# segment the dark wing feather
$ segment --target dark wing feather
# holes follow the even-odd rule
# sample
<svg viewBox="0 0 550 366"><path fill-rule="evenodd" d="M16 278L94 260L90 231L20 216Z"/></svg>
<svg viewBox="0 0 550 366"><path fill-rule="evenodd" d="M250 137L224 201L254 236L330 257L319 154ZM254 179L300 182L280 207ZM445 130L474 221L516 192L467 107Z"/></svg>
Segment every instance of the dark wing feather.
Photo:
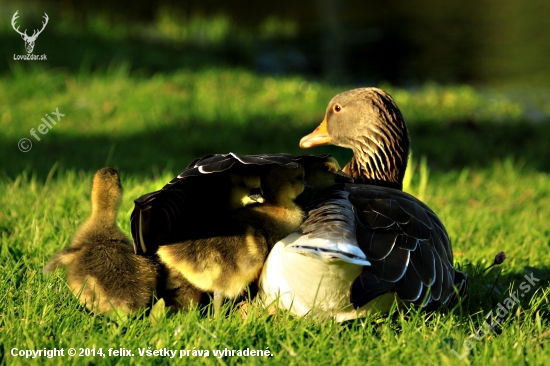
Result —
<svg viewBox="0 0 550 366"><path fill-rule="evenodd" d="M383 260L371 260L366 251L364 251L367 258L371 263L373 269L373 273L385 281L395 282L403 278L407 270L410 258L410 251L399 248L394 248Z"/></svg>
<svg viewBox="0 0 550 366"><path fill-rule="evenodd" d="M363 211L363 220L359 224L368 228L376 229L383 228L387 228L396 225L394 221L374 211L369 211L368 209Z"/></svg>
<svg viewBox="0 0 550 366"><path fill-rule="evenodd" d="M356 228L358 243L373 266L368 270L379 281L394 283L394 290L401 299L419 304L435 306L439 303L445 304L451 299L454 292L453 285L457 282L465 282L463 274L454 269L450 240L441 221L429 207L409 194L390 188L360 184L346 184L346 188L350 193L349 200L353 204L356 217ZM353 304L362 306L360 301ZM361 287L355 283L356 289ZM362 297L355 294L356 299ZM360 281L368 282L364 278Z"/></svg>
<svg viewBox="0 0 550 366"><path fill-rule="evenodd" d="M373 231L368 244L365 248L369 248L364 250L365 254L370 258L374 260L383 260L391 253L394 248L399 233L392 231L381 230Z"/></svg>
<svg viewBox="0 0 550 366"><path fill-rule="evenodd" d="M350 288L350 301L355 308L358 308L366 304L377 297L388 292L394 291L395 284L391 282L382 280L373 273L371 267L364 267L360 276L355 279Z"/></svg>
<svg viewBox="0 0 550 366"><path fill-rule="evenodd" d="M433 231L437 236L434 236L435 241L441 243L449 242L450 240L445 228L437 216L433 212L429 211L428 215L433 222L437 229ZM442 245L437 247L438 253L451 263L453 262L453 256L452 251L450 246Z"/></svg>
<svg viewBox="0 0 550 366"><path fill-rule="evenodd" d="M240 155L233 153L229 154L243 164L250 165L258 165L273 164L289 168L294 168L298 165L295 162L296 156L289 154L273 154L251 155Z"/></svg>
<svg viewBox="0 0 550 366"><path fill-rule="evenodd" d="M270 165L277 165L289 168L297 168L296 162L306 159L324 159L331 154L313 154L295 155L283 153L275 154L247 155L241 155L234 153L227 154L211 154L199 159L194 160L188 167L175 178L166 185L163 189L171 189L175 188L180 189L177 185L182 180L186 178L200 176L227 171L232 168L235 164L242 165L251 165L255 166Z"/></svg>
<svg viewBox="0 0 550 366"><path fill-rule="evenodd" d="M423 271L420 269L416 269L411 261L410 265L404 276L401 280L396 282L396 291L401 299L405 301L415 301L419 299L422 293L423 285L420 277L417 273Z"/></svg>
<svg viewBox="0 0 550 366"><path fill-rule="evenodd" d="M452 286L453 284L453 280L455 276L454 271L450 272L452 268L446 261L442 260L443 268L443 276L442 291L441 302L445 304L454 293Z"/></svg>
<svg viewBox="0 0 550 366"><path fill-rule="evenodd" d="M441 299L442 292L444 268L440 258L438 254L434 256L435 263L435 267L436 271L434 283L431 288L431 295L433 299L437 301Z"/></svg>
<svg viewBox="0 0 550 366"><path fill-rule="evenodd" d="M413 266L422 282L426 286L432 286L435 280L436 271L435 268L435 256L433 251L431 247L424 241L419 241L418 249L411 251L411 257L410 259Z"/></svg>
<svg viewBox="0 0 550 366"><path fill-rule="evenodd" d="M178 190L161 190L144 195L135 200L135 206L130 218L131 224L131 231L134 242L134 250L136 254L154 254L158 248L158 245L167 239L172 234L173 227L177 226L180 222L185 221L184 209L186 200L184 194Z"/></svg>
<svg viewBox="0 0 550 366"><path fill-rule="evenodd" d="M239 161L229 154L216 154L214 155L209 155L197 160L195 160L193 164L189 166L167 185L165 188L170 184L174 184L179 180L188 177L200 176L206 174L223 172L229 169Z"/></svg>
<svg viewBox="0 0 550 366"><path fill-rule="evenodd" d="M181 173L167 184L160 190L146 194L135 200L135 207L131 215L131 230L134 241L134 249L137 254L153 255L160 244L165 243L169 240L178 239L192 231L196 234L206 235L208 223L213 220L212 216L217 214L218 209L229 198L229 173L237 167L256 170L262 166L276 165L294 169L298 166L297 161L313 160L317 159L324 160L331 154L310 154L298 155L284 154L240 155L233 153L228 154L211 154L195 160Z"/></svg>
<svg viewBox="0 0 550 366"><path fill-rule="evenodd" d="M201 158L196 159L191 163L188 165L186 169L194 168L205 164L204 162L206 161L210 161L212 159L217 159L217 158L225 156L225 154L209 154L211 155L207 155Z"/></svg>
<svg viewBox="0 0 550 366"><path fill-rule="evenodd" d="M399 234L396 240L396 246L403 249L411 250L411 251L415 250L419 242L418 238L411 237L407 235L403 234Z"/></svg>

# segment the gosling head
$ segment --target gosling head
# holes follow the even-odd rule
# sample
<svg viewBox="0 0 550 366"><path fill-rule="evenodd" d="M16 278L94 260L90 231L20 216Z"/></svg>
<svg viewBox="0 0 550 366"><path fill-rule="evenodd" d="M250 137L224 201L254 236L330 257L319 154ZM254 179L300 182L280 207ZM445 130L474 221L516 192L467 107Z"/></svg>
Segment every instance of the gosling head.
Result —
<svg viewBox="0 0 550 366"><path fill-rule="evenodd" d="M287 204L293 202L304 190L307 184L305 182L305 172L302 165L299 163L297 168L287 168L279 166L272 167L263 179L264 196L266 201L273 204Z"/></svg>
<svg viewBox="0 0 550 366"><path fill-rule="evenodd" d="M316 194L324 189L340 183L354 183L353 179L342 171L338 162L334 157L330 156L321 161L317 159L309 163L304 163L305 175L305 180L311 187L311 189L306 189L300 196L298 200L299 204L306 204L314 198Z"/></svg>
<svg viewBox="0 0 550 366"><path fill-rule="evenodd" d="M115 222L119 207L122 200L122 187L119 174L115 169L107 167L101 169L95 173L93 180L91 196L92 206L92 216L99 217L103 217Z"/></svg>
<svg viewBox="0 0 550 366"><path fill-rule="evenodd" d="M235 172L229 176L231 186L230 190L229 205L230 210L244 207L251 204L259 203L263 203L264 201L263 193L261 185L261 179L259 175Z"/></svg>
<svg viewBox="0 0 550 366"><path fill-rule="evenodd" d="M335 184L335 180L339 170L341 170L337 160L331 156L323 160L317 160L309 164L304 164L305 172L305 178L308 183L313 187L312 189L316 191L323 189Z"/></svg>

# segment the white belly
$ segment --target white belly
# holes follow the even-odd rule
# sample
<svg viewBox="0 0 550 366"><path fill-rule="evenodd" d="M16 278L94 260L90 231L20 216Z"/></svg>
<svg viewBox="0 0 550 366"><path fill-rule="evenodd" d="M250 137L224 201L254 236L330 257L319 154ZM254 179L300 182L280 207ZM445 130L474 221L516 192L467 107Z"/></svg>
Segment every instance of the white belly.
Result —
<svg viewBox="0 0 550 366"><path fill-rule="evenodd" d="M295 248L300 247L300 235L295 233L277 243L268 256L260 277L260 297L266 307L274 304L279 308L287 309L297 316L309 315L324 318L333 317L338 321L353 319L359 316L365 316L371 308L376 308L374 301L356 311L350 303L350 287L353 281L360 275L363 266L369 261L359 259L351 260L343 256L334 255L309 249L301 250ZM343 244L326 243L321 240L315 240L307 239L307 245L312 248L339 248L346 252L356 253L357 247L353 248Z"/></svg>

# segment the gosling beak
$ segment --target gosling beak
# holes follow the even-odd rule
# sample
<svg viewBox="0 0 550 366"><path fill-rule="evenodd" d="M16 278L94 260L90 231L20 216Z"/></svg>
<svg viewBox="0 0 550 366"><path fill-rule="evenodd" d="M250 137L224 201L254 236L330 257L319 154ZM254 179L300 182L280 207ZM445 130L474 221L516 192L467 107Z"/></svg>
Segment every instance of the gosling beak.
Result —
<svg viewBox="0 0 550 366"><path fill-rule="evenodd" d="M248 199L253 202L262 203L266 202L263 196L263 191L261 187L257 187L259 188L255 188L251 189L251 195L248 196Z"/></svg>
<svg viewBox="0 0 550 366"><path fill-rule="evenodd" d="M253 202L261 203L265 202L265 200L263 196L260 195L262 194L253 194L247 197Z"/></svg>
<svg viewBox="0 0 550 366"><path fill-rule="evenodd" d="M345 173L341 170L338 170L337 174L335 178L335 183L354 183L354 179L350 176Z"/></svg>
<svg viewBox="0 0 550 366"><path fill-rule="evenodd" d="M303 137L300 141L300 148L309 148L315 146L330 144L332 140L328 134L327 123L326 115L325 117L319 126L311 133Z"/></svg>

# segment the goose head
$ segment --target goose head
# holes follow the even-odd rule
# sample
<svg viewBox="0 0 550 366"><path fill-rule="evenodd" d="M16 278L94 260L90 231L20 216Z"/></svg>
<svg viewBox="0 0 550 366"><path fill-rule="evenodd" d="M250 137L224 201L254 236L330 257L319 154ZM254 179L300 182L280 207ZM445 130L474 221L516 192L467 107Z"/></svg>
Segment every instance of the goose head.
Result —
<svg viewBox="0 0 550 366"><path fill-rule="evenodd" d="M407 165L410 142L408 131L400 111L390 95L378 88L358 88L336 95L328 104L325 116L321 124L311 133L301 139L300 144L301 148L308 148L316 146L330 144L352 149L355 157L344 167L344 172L354 178L355 182L384 186L398 189L402 189L402 182Z"/></svg>

